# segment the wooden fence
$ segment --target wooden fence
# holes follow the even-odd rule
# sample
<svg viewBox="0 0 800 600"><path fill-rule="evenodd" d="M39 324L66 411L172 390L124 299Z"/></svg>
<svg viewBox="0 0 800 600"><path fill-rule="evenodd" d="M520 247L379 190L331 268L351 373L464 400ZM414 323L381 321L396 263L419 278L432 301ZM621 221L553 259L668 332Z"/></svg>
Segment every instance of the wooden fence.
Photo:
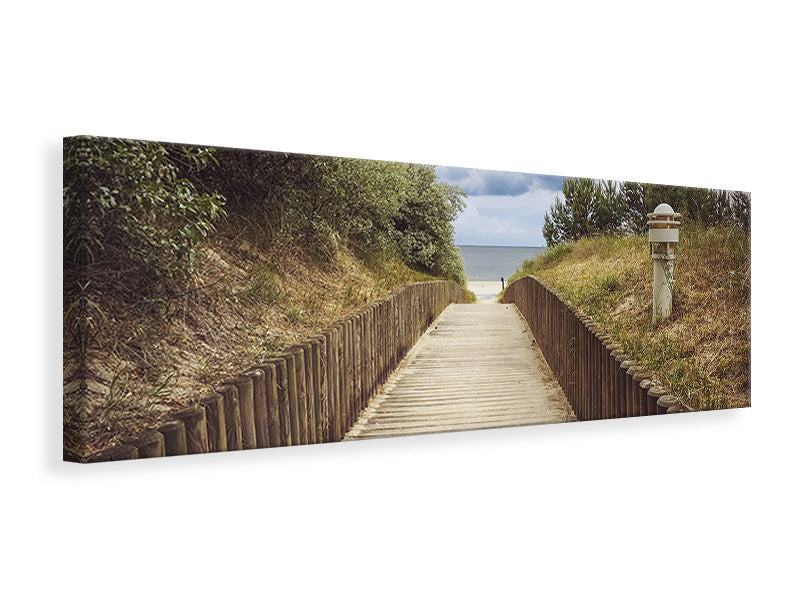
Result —
<svg viewBox="0 0 800 600"><path fill-rule="evenodd" d="M510 284L505 291L503 302L515 304L526 320L543 354L579 420L591 420L650 415L688 411L687 407L666 389L652 381L652 374L629 358L618 343L590 318L571 306L555 291L533 276L527 276Z"/></svg>
<svg viewBox="0 0 800 600"><path fill-rule="evenodd" d="M238 376L222 382L212 394L199 400L196 405L174 413L168 423L84 459L65 455L66 460L95 462L308 444L339 441L356 421L360 412L420 336L448 304L465 301L464 290L457 284L448 280L408 284L381 300L371 303L280 354Z"/></svg>

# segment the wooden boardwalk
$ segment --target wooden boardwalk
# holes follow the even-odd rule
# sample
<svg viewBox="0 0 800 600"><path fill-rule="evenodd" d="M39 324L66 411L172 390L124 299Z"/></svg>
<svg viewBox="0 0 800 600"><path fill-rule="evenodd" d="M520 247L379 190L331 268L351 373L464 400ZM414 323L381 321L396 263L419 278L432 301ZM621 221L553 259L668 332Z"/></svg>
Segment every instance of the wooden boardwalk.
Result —
<svg viewBox="0 0 800 600"><path fill-rule="evenodd" d="M572 421L576 420L563 393L536 345L525 322L514 304L452 304L446 308L412 349L386 383L371 400L344 439L358 439Z"/></svg>

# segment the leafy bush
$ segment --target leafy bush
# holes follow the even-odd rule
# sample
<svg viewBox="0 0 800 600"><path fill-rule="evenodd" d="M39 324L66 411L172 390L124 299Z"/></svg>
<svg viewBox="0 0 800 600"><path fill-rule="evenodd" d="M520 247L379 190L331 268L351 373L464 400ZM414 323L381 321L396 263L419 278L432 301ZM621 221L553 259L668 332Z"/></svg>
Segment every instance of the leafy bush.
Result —
<svg viewBox="0 0 800 600"><path fill-rule="evenodd" d="M462 259L454 243L452 222L464 207L461 189L439 182L432 166L380 161L219 148L216 153L218 163L192 177L196 187L219 190L227 199L228 213L237 226L249 231L254 242L267 245L281 238L299 240L308 255L321 260L331 256L339 244L347 245L356 255L370 263L399 258L409 266L435 276L450 278L465 284Z"/></svg>
<svg viewBox="0 0 800 600"><path fill-rule="evenodd" d="M99 263L107 267L119 267L129 260L157 278L172 279L187 275L192 267L196 242L214 231L214 221L223 213L223 197L217 193L200 193L190 181L184 177L164 147L159 143L103 138L80 137L64 140L64 193L65 259L84 266ZM180 158L186 171L200 171L213 160L213 150L183 148Z"/></svg>

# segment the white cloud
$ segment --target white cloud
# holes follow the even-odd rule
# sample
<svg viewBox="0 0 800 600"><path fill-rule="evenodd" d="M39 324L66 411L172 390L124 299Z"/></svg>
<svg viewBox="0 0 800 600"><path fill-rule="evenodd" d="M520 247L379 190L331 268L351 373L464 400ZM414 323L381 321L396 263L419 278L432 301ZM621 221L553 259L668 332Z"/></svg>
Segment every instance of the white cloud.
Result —
<svg viewBox="0 0 800 600"><path fill-rule="evenodd" d="M536 181L525 194L518 196L471 196L466 199L467 206L464 211L454 223L456 244L523 246L544 246L545 242L541 232L544 216L559 190L545 188Z"/></svg>

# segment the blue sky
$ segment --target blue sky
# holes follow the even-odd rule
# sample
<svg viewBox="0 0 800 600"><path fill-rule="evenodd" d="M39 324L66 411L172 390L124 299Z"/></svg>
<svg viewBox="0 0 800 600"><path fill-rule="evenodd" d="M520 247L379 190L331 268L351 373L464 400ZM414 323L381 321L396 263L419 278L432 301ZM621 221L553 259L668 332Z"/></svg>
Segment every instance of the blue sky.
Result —
<svg viewBox="0 0 800 600"><path fill-rule="evenodd" d="M545 242L541 231L545 214L555 198L561 191L563 177L511 172L440 166L435 168L440 181L461 187L467 193L466 207L454 223L456 244L465 245L535 246L544 246Z"/></svg>

